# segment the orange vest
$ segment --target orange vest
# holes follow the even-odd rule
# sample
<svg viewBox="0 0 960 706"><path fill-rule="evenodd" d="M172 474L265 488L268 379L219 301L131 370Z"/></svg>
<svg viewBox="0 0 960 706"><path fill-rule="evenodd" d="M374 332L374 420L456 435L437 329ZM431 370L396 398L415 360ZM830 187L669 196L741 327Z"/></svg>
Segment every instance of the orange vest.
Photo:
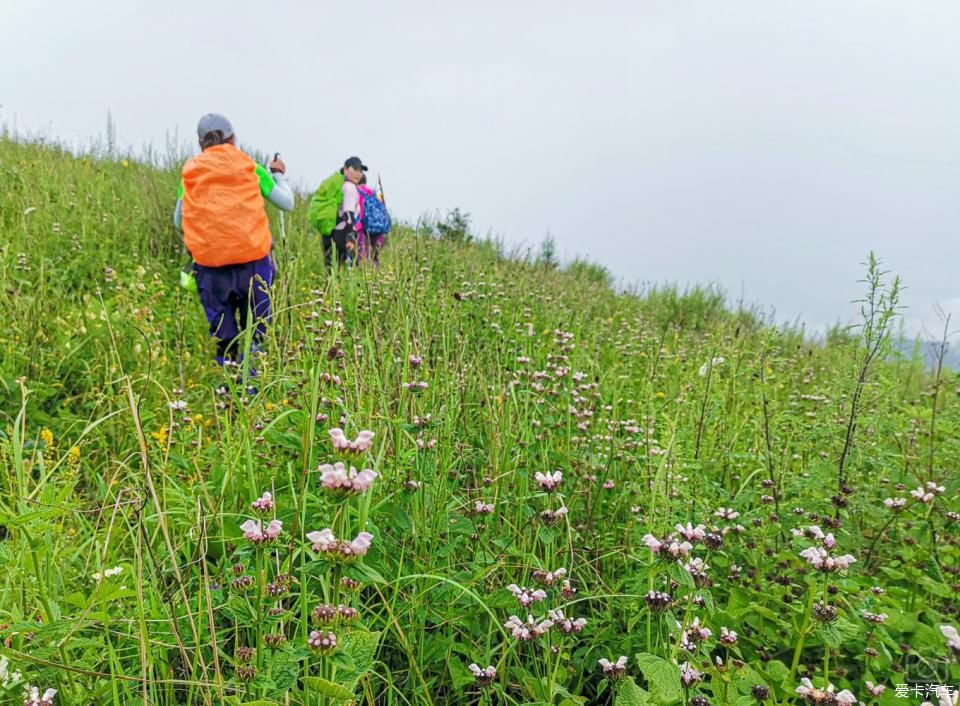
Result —
<svg viewBox="0 0 960 706"><path fill-rule="evenodd" d="M263 258L271 252L272 238L258 177L255 172L256 165L253 159L233 145L223 144L208 148L186 162L183 167L182 226L185 244L197 264L212 267L251 262Z"/></svg>

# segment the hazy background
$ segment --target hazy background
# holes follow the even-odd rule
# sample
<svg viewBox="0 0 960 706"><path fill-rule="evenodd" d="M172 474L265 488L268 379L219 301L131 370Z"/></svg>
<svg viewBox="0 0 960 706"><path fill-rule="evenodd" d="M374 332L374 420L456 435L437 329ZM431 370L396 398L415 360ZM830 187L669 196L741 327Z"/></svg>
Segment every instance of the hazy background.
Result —
<svg viewBox="0 0 960 706"><path fill-rule="evenodd" d="M815 330L853 315L866 253L872 249L906 281L907 326L936 328L935 302L960 316L960 284L956 275L960 250L960 3L955 1L803 0L513 2L188 2L0 0L0 121L16 129L80 143L103 132L110 110L121 146L193 141L196 119L208 110L228 114L244 143L284 154L293 175L312 187L356 152L383 178L391 208L404 218L458 206L472 213L477 231L536 246L549 231L566 259L580 253L606 265L622 282L712 282L787 319L800 317Z"/></svg>

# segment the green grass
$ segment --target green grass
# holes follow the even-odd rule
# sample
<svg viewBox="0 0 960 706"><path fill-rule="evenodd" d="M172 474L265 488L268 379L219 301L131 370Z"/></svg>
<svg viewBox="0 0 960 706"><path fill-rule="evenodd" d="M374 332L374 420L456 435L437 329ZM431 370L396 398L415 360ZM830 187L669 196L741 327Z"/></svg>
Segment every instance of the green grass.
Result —
<svg viewBox="0 0 960 706"><path fill-rule="evenodd" d="M9 660L0 703L21 704L24 683L58 689L56 704L343 704L593 704L754 703L753 686L766 686L772 702L790 704L802 677L852 691L864 703L896 704L895 683L957 684L960 672L940 625L958 626L958 426L957 375L926 373L921 362L891 356L888 337L898 286L873 263L867 271L863 326L820 345L726 307L715 289L657 289L642 297L613 292L606 271L581 260L569 272L505 258L497 244L403 228L389 236L381 271L361 268L328 276L302 204L286 220L287 240L277 245L276 314L259 367L258 393L249 398L214 364L200 303L176 285L185 254L170 220L178 173L120 159L75 158L56 147L0 140L0 306L0 654ZM341 501L320 488L317 466L337 459L328 430L375 431L372 449L346 461L379 474L369 492ZM663 539L687 521L716 537L696 541L690 554L708 564L705 579L647 549L645 535ZM552 608L588 622L582 632L518 642L504 625L512 615L542 620ZM818 573L798 554L817 542L792 534L813 524L836 536L835 555L852 554L858 560L843 572ZM343 565L314 552L304 535L325 528L345 539L370 531L373 545L363 560ZM272 492L283 531L275 543L252 545L238 529L263 491ZM562 568L576 593L546 585L547 598L524 609L506 586L537 587L536 572ZM319 603L354 607L360 619L322 628L310 619ZM310 631L330 629L339 638L336 652L316 655L306 646ZM696 619L713 632L690 653L677 639ZM605 679L597 660L628 656L625 680ZM478 684L466 666L473 662L498 670L489 688ZM911 498L910 491L929 481L946 488L928 503ZM558 470L564 475L555 493L543 491L534 474ZM680 689L679 664L695 667L704 678L689 689ZM668 610L655 611L644 597L651 590L670 594ZM883 500L906 497L904 510L891 513ZM867 681L889 687L879 699L867 693ZM720 642L721 628L737 631L736 644ZM344 575L361 583L356 593L342 587ZM490 515L475 512L477 501L494 505ZM734 520L716 516L720 507L740 513ZM427 382L421 393L404 389L409 382ZM887 614L880 625L864 613Z"/></svg>

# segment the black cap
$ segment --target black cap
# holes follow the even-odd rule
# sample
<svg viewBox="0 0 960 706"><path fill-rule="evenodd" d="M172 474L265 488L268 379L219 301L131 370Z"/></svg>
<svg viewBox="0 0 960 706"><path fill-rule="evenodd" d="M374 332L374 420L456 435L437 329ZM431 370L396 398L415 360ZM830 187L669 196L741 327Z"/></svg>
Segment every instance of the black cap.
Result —
<svg viewBox="0 0 960 706"><path fill-rule="evenodd" d="M364 165L359 157L354 156L347 159L344 164L344 168L349 167L356 169L359 169L363 171L367 171L368 169L366 165Z"/></svg>

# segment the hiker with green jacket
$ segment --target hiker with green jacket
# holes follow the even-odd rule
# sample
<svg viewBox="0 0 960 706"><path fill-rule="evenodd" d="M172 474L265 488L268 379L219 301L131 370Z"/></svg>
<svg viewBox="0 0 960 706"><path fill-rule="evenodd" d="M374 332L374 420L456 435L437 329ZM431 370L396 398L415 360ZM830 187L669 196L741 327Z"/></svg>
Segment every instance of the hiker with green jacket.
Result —
<svg viewBox="0 0 960 706"><path fill-rule="evenodd" d="M332 254L335 246L338 264L343 264L355 250L360 208L360 195L357 187L367 169L359 157L351 157L345 161L343 168L323 181L312 198L308 212L308 219L322 237L324 255L327 265L332 267Z"/></svg>

